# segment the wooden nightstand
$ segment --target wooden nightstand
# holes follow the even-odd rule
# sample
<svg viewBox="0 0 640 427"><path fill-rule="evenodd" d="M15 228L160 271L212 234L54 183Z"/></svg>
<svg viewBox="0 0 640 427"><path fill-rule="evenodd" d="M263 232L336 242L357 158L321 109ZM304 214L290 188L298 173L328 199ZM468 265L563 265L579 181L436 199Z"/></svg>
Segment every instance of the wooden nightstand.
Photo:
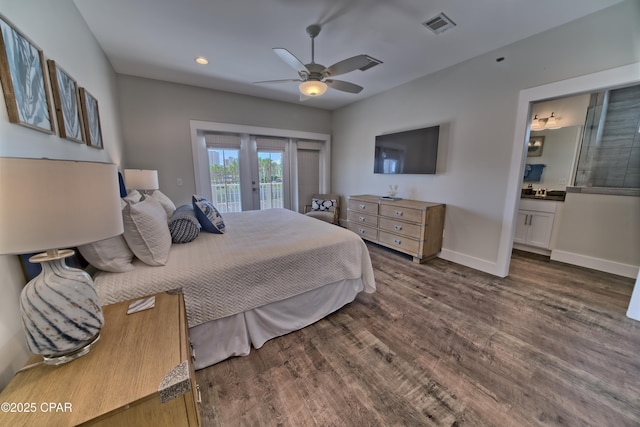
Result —
<svg viewBox="0 0 640 427"><path fill-rule="evenodd" d="M0 413L0 425L23 426L74 426L78 425L105 426L200 426L194 370L191 363L191 354L183 295L163 293L156 295L155 308L127 315L129 301L103 307L105 321L100 340L88 354L67 364L56 367L41 365L18 373L0 396L3 407ZM42 360L38 355L29 359L28 364Z"/></svg>

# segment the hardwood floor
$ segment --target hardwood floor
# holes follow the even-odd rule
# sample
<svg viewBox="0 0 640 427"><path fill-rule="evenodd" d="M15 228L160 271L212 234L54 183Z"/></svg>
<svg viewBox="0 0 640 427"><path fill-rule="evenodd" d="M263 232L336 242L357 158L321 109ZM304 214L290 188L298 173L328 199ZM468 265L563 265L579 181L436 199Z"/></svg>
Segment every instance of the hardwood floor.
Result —
<svg viewBox="0 0 640 427"><path fill-rule="evenodd" d="M406 256L369 244L378 290L373 294L360 294L353 303L307 328L270 341L246 357L236 357L195 373L204 398L201 410L204 426L408 426L413 425L472 426L640 426L640 323L625 316L634 280L555 262L533 254L514 252L509 277L502 279L437 258L423 265L413 264Z"/></svg>

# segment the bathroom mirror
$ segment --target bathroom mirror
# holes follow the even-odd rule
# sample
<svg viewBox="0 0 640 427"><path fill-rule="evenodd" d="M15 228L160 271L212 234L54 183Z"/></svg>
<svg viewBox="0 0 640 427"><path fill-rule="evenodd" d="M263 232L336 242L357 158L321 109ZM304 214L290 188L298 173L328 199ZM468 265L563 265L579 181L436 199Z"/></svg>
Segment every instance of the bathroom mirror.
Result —
<svg viewBox="0 0 640 427"><path fill-rule="evenodd" d="M534 167L534 170L537 165L543 165L541 177L540 181L534 182L523 180L523 188L526 188L530 183L535 188L545 188L549 190L560 190L564 191L571 181L577 152L582 134L582 126L577 125L562 128L531 132L531 139L543 140L544 144L543 149L539 151L533 151L531 156L527 156L526 163Z"/></svg>

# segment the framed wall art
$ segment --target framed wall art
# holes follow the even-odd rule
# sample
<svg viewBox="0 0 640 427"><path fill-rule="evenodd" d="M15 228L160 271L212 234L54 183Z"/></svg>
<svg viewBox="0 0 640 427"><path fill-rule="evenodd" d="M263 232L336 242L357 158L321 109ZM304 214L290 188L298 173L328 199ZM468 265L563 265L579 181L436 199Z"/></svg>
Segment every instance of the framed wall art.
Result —
<svg viewBox="0 0 640 427"><path fill-rule="evenodd" d="M540 157L542 154L543 145L545 136L531 136L528 143L527 153L527 157Z"/></svg>
<svg viewBox="0 0 640 427"><path fill-rule="evenodd" d="M55 126L52 111L52 105L47 85L46 72L43 52L37 46L6 19L0 15L0 79L3 89L10 122L18 124L51 134L55 133Z"/></svg>
<svg viewBox="0 0 640 427"><path fill-rule="evenodd" d="M80 98L82 109L82 115L87 146L99 149L103 149L103 143L101 131L101 126L97 99L90 94L86 89L80 87Z"/></svg>
<svg viewBox="0 0 640 427"><path fill-rule="evenodd" d="M79 90L76 81L64 70L52 60L47 60L51 82L56 115L57 119L60 137L65 138L78 143L84 143L83 133L83 127L79 97Z"/></svg>

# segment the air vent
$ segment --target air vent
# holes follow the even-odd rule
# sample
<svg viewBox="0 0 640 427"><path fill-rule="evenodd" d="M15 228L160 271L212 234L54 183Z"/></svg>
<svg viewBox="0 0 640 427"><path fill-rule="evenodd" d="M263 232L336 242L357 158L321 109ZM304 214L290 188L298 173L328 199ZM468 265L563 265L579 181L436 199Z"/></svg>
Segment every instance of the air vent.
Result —
<svg viewBox="0 0 640 427"><path fill-rule="evenodd" d="M457 25L448 17L444 13L440 13L440 14L428 20L422 24L433 32L433 33L438 34L442 33L447 30Z"/></svg>
<svg viewBox="0 0 640 427"><path fill-rule="evenodd" d="M369 69L377 65L382 63L382 61L381 61L369 56L367 56L367 58L369 61L369 63L359 68L359 70L364 71Z"/></svg>

